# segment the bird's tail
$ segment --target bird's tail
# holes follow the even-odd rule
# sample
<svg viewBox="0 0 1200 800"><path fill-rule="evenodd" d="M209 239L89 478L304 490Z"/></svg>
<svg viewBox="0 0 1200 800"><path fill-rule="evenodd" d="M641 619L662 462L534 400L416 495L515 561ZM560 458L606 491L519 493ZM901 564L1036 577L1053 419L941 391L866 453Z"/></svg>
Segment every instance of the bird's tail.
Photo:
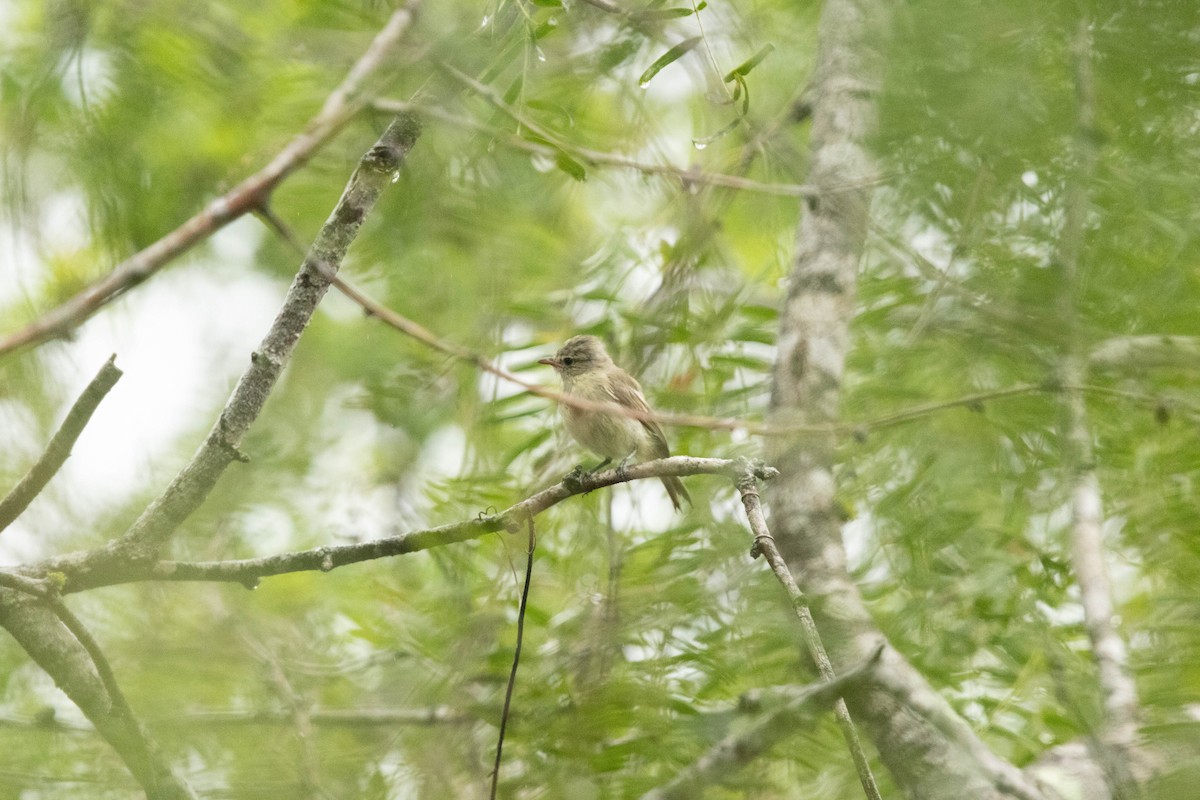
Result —
<svg viewBox="0 0 1200 800"><path fill-rule="evenodd" d="M690 496L679 477L672 476L668 476L660 478L669 496L676 511L682 511L682 501L686 500L689 505L693 503Z"/></svg>

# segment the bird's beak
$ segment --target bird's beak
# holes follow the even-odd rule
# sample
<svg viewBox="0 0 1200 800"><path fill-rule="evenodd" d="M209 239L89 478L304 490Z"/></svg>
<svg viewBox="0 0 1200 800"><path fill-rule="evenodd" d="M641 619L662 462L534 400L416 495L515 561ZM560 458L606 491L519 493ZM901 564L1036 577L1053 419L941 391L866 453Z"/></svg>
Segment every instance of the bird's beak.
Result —
<svg viewBox="0 0 1200 800"><path fill-rule="evenodd" d="M559 370L562 368L562 363L559 359L551 357L552 358L547 358L539 359L537 363L547 365Z"/></svg>

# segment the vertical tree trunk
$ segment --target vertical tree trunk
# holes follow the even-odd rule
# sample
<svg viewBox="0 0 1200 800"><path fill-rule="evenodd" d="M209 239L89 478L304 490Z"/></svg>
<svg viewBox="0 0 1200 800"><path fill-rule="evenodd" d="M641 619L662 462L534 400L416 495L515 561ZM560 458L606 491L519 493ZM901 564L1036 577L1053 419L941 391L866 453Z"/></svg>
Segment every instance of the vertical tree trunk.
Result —
<svg viewBox="0 0 1200 800"><path fill-rule="evenodd" d="M814 78L810 183L819 193L808 201L799 227L796 253L782 316L771 404L774 424L836 422L855 302L857 271L865 239L874 165L865 143L875 128L880 57L873 39L888 24L887 4L878 0L828 0L820 22L818 62ZM835 510L834 435L771 441L768 458L783 474L768 486L773 529L782 551L811 602L813 612L835 666L845 667L867 657L882 638L847 571L839 518ZM961 721L948 735L945 720L954 718L949 708L901 656L889 648L882 663L895 693L878 688L847 698L855 719L864 729L906 795L924 800L978 800L1016 795L1033 796L1015 768L992 755ZM937 709L944 723L940 728L913 707Z"/></svg>

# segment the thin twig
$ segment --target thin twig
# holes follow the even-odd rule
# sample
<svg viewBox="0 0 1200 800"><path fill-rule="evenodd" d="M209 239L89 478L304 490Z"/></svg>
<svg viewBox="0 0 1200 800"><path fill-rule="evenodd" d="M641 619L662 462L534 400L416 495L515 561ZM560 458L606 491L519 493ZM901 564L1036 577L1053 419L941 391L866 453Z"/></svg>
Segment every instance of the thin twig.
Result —
<svg viewBox="0 0 1200 800"><path fill-rule="evenodd" d="M762 554L788 595L799 619L809 653L823 680L834 681L835 673L808 605L807 598L799 587L768 529L762 509L758 488L759 476L748 470L736 482L754 538L752 554ZM861 784L869 800L882 800L860 737L844 699L839 696L834 705L835 716L852 757Z"/></svg>
<svg viewBox="0 0 1200 800"><path fill-rule="evenodd" d="M57 592L47 592L43 599L63 624L71 633L88 654L108 694L114 709L127 721L129 728L139 735L143 735L126 697L120 687L110 663L92 634L65 604ZM143 746L148 750L149 746L143 741Z"/></svg>
<svg viewBox="0 0 1200 800"><path fill-rule="evenodd" d="M664 165L648 165L629 158L574 145L566 141L525 114L506 101L501 94L492 87L477 80L446 63L441 63L441 67L445 72L483 98L495 108L511 118L522 128L550 144L552 148L589 163L634 169L645 174L668 175L679 178L686 183L707 183L793 197L816 197L816 189L803 185L763 184L737 176L706 173ZM856 185L844 187L848 190L860 188ZM873 180L870 185L875 185L880 180ZM387 107L377 100L377 105Z"/></svg>
<svg viewBox="0 0 1200 800"><path fill-rule="evenodd" d="M373 102L375 109L392 113L411 111L461 127L470 128L486 133L510 147L534 154L553 157L561 151L591 166L604 166L631 170L647 175L677 179L684 188L699 185L709 185L784 197L807 197L813 194L811 187L801 184L762 182L736 175L703 171L695 167L680 167L668 164L649 164L627 156L592 149L568 143L560 138L551 146L501 130L468 117L457 115L428 104L384 99ZM506 105L522 127L528 118ZM882 181L872 181L872 186Z"/></svg>
<svg viewBox="0 0 1200 800"><path fill-rule="evenodd" d="M108 274L68 300L20 329L0 338L0 355L62 336L85 321L107 304L130 288L142 282L194 246L245 214L264 204L272 191L292 172L304 164L350 120L367 105L361 94L365 79L387 62L387 56L410 26L419 7L419 0L410 0L396 10L343 80L326 99L319 113L264 167L218 198L174 230L119 264Z"/></svg>
<svg viewBox="0 0 1200 800"><path fill-rule="evenodd" d="M517 630L513 661L508 679L499 730L494 765L491 776L490 799L496 800L503 747L523 641L527 603L530 587L536 539L534 520L532 514L526 521L528 533L527 562L517 620Z"/></svg>
<svg viewBox="0 0 1200 800"><path fill-rule="evenodd" d="M536 396L582 410L596 411L669 426L702 428L710 430L740 430L752 435L769 436L796 434L851 433L861 435L880 429L913 421L938 412L958 408L977 408L989 401L1039 393L1057 393L1067 388L1056 382L1026 383L973 393L948 400L931 402L861 421L809 424L798 423L768 424L740 418L639 411L612 403L587 400L533 383L495 365L483 355L441 338L425 327L377 301L340 276L326 273L325 278L345 296L360 306L369 315L432 349L473 365L478 369L519 387ZM1160 403L1160 398L1132 393L1119 393L1123 397L1153 406ZM1082 384L1076 384L1081 391L1102 394L1118 394L1109 388ZM277 224L273 215L263 215L273 226Z"/></svg>
<svg viewBox="0 0 1200 800"><path fill-rule="evenodd" d="M108 359L72 406L62 424L51 439L44 452L21 480L0 503L0 532L8 527L44 488L69 457L74 444L100 403L122 375L122 371L115 366L115 354Z"/></svg>

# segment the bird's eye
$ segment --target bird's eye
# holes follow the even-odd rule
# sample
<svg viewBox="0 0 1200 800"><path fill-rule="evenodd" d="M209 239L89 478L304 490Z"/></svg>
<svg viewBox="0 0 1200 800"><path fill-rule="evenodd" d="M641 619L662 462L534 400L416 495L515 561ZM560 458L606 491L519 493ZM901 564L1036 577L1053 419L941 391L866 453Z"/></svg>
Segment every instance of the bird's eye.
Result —
<svg viewBox="0 0 1200 800"><path fill-rule="evenodd" d="M573 357L565 357L561 360L563 364L569 366L573 364L575 360Z"/></svg>

